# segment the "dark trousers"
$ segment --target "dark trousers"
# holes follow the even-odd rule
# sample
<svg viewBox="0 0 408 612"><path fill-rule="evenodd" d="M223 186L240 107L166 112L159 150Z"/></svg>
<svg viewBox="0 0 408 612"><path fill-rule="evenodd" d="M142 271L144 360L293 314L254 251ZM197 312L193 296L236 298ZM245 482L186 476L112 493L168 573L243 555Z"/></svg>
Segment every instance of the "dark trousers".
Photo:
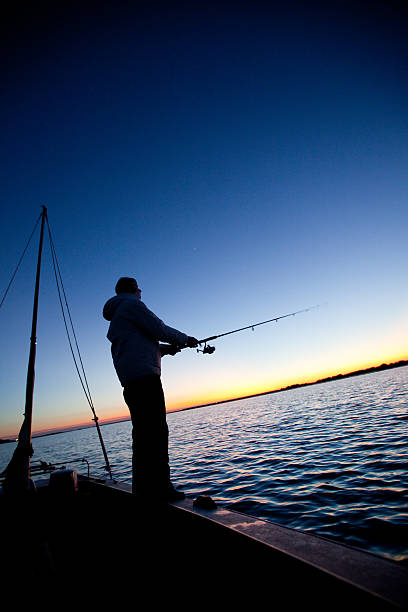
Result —
<svg viewBox="0 0 408 612"><path fill-rule="evenodd" d="M166 490L170 483L170 473L168 451L168 429L166 418L165 400L160 377L159 375L153 374L140 377L124 387L123 395L130 412L132 423L132 447L133 451L132 462L132 493L156 493Z"/></svg>

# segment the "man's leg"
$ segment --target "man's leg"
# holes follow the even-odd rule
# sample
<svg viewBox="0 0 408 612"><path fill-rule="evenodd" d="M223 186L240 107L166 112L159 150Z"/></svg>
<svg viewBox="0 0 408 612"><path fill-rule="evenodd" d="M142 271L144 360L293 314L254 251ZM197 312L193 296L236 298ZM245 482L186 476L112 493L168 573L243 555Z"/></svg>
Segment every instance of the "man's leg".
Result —
<svg viewBox="0 0 408 612"><path fill-rule="evenodd" d="M159 375L141 377L125 387L124 392L124 398L129 408L132 420L133 456L132 460L133 476L132 489L134 493L160 495L165 493L170 486L170 473L168 453L168 429L166 419L165 400Z"/></svg>

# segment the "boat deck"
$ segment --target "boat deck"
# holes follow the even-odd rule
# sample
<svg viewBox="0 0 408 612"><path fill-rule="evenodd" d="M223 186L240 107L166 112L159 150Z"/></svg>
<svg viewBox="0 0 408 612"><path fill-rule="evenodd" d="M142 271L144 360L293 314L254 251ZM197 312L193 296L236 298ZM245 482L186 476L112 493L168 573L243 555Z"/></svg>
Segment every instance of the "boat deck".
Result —
<svg viewBox="0 0 408 612"><path fill-rule="evenodd" d="M11 527L6 538L9 582L21 574L23 559L31 556L29 581L35 586L46 583L49 588L65 589L67 580L74 580L92 599L115 588L146 604L141 607L145 610L156 604L169 604L179 607L239 608L269 605L276 609L288 610L297 608L319 610L337 609L386 610L404 609L408 607L408 569L385 559L329 540L221 508L205 509L196 507L191 499L169 504L152 503L147 499L143 503L131 494L129 485L83 479L79 483L79 492L71 495L56 495L46 486L39 486L36 494L32 496L30 529L23 529L25 511L14 504L6 504L7 521Z"/></svg>

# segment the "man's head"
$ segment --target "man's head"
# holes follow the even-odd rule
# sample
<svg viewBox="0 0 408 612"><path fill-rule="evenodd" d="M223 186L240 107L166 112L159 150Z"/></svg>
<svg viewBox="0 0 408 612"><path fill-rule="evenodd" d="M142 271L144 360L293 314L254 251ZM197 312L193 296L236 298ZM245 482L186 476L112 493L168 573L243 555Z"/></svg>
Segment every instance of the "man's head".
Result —
<svg viewBox="0 0 408 612"><path fill-rule="evenodd" d="M134 278L126 277L121 277L116 284L115 288L116 294L125 293L136 293L141 298L141 291L138 286L137 282Z"/></svg>

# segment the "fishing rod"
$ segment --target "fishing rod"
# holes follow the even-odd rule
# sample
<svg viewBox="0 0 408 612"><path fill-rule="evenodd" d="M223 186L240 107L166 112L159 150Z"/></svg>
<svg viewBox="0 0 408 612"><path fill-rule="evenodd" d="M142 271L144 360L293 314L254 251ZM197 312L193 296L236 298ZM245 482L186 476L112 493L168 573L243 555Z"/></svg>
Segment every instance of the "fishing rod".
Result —
<svg viewBox="0 0 408 612"><path fill-rule="evenodd" d="M203 343L204 345L203 349L197 349L197 352L201 352L204 354L211 354L215 351L215 347L208 345L207 342L217 339L224 336L232 334L249 329L254 330L255 327L280 320L286 318L315 309L320 307L320 305L316 305L307 308L283 315L278 316L271 319L256 323L240 328L216 335L199 340L198 343L201 346Z"/></svg>

